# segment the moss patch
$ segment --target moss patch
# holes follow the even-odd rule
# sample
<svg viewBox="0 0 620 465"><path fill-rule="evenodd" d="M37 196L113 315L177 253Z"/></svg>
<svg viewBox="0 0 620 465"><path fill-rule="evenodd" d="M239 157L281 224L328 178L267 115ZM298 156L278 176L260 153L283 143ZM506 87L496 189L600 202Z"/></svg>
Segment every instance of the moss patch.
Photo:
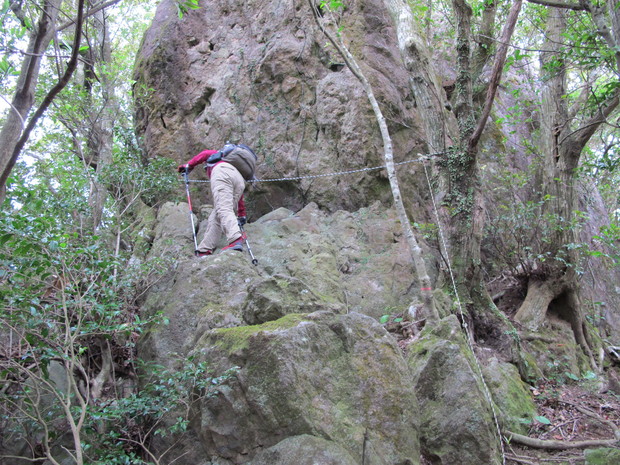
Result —
<svg viewBox="0 0 620 465"><path fill-rule="evenodd" d="M620 463L620 449L610 448L601 448L597 449L587 450L585 452L586 465L614 465Z"/></svg>
<svg viewBox="0 0 620 465"><path fill-rule="evenodd" d="M268 322L258 325L254 325L212 330L211 337L216 346L229 353L238 353L248 348L249 340L252 336L262 332L271 332L288 329L294 327L308 318L305 314L289 314L277 320Z"/></svg>

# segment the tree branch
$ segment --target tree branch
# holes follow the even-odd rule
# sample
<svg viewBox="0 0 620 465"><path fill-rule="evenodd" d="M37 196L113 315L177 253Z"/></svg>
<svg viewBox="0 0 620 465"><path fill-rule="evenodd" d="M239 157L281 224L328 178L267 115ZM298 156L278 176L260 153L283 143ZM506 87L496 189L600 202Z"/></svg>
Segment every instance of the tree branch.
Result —
<svg viewBox="0 0 620 465"><path fill-rule="evenodd" d="M107 2L103 2L96 6L92 8L84 15L84 19L86 19L100 11L110 6L112 6L120 2L122 0L110 0ZM57 27L56 32L59 32L75 24L75 21L69 21Z"/></svg>
<svg viewBox="0 0 620 465"><path fill-rule="evenodd" d="M78 5L77 27L75 33L71 58L63 75L59 81L48 93L39 107L33 115L13 150L7 167L0 177L0 189L4 189L9 175L13 168L35 125L54 99L68 83L72 74L76 68L77 64L82 33L83 17L84 4L85 0L79 0Z"/></svg>
<svg viewBox="0 0 620 465"><path fill-rule="evenodd" d="M588 142L597 130L617 108L620 103L620 92L616 91L599 109L595 115L573 132L572 136L575 136L573 140L575 145L576 145L582 149ZM566 140L566 136L561 142L562 143Z"/></svg>
<svg viewBox="0 0 620 465"><path fill-rule="evenodd" d="M566 3L557 1L547 0L526 0L530 3L556 8L567 9L575 11L585 11L586 7L580 3L576 4L577 3Z"/></svg>
<svg viewBox="0 0 620 465"><path fill-rule="evenodd" d="M482 114L475 129L468 142L468 149L470 153L476 147L478 143L489 116L501 78L507 54L510 39L514 31L521 8L522 4L522 0L518 0L513 3L500 39L497 53Z"/></svg>

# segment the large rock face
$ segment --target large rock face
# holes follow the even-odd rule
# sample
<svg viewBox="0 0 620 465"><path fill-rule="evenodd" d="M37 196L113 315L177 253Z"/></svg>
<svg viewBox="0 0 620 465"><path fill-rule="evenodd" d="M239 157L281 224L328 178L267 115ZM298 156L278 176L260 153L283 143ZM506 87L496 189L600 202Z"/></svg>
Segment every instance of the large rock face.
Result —
<svg viewBox="0 0 620 465"><path fill-rule="evenodd" d="M157 256L162 254L176 257L170 272L151 288L142 309L149 314L161 310L171 323L163 331L166 337L161 337L160 330L154 329L146 336L149 357L164 360L173 352L184 356L192 347L200 331L267 322L292 313L326 310L342 313L357 312L379 319L382 315L401 313L418 298L412 262L394 212L378 203L354 213L341 211L328 216L312 204L297 212L279 209L245 226L249 241L259 266L252 266L247 254L225 253L199 259L193 258L193 241L188 214L188 205L167 203L159 211L157 231L152 249Z"/></svg>
<svg viewBox="0 0 620 465"><path fill-rule="evenodd" d="M383 165L383 146L375 118L362 87L332 48L326 46L326 39L316 27L307 0L257 1L234 2L203 0L200 9L191 11L179 20L173 0L163 0L145 37L136 64L134 93L137 105L136 124L149 157L166 156L183 162L204 148L218 148L227 140L243 142L255 148L260 160L259 179L314 175ZM355 40L360 63L372 84L388 118L398 161L426 150L421 141L408 79L397 50L392 27L380 1L349 2L345 16L346 34ZM311 200L328 209L357 209L376 199L386 199L389 194L384 171L349 174L346 179L330 177L262 184L249 197L252 215L260 216L276 205L296 210ZM414 171L413 164L399 168L399 175L410 178ZM406 196L409 203L415 199L414 194Z"/></svg>
<svg viewBox="0 0 620 465"><path fill-rule="evenodd" d="M325 211L356 210L379 200L387 204L391 197L384 169L322 177L311 176L383 166L383 145L374 116L363 89L315 25L307 0L285 0L278 2L202 0L200 9L190 11L179 20L174 0L162 0L138 55L135 71L136 125L148 157L167 156L183 162L204 148L218 148L227 140L246 142L259 153L259 178L279 181L256 183L246 196L251 221L281 206L295 212L312 201ZM382 0L348 1L342 19L346 39L375 92L389 126L397 162L413 160L417 152L429 153L420 114L410 87L412 75L407 72L397 47L394 27ZM524 138L537 142L528 124L509 123L499 126L489 123L481 142L480 157L486 184L505 176L504 170L523 172L529 164L529 152L519 149ZM620 287L616 286L620 271L611 268L602 274L583 273L582 295L592 308L592 319L612 346L620 341L620 319L616 310L620 304ZM397 169L405 203L413 222L436 224L429 196L441 200L444 193L431 190L419 163L407 163ZM600 233L600 219L608 218L597 193L588 191L579 208L592 218L584 228L583 243L597 250L601 247L591 239ZM516 103L510 93L499 92L494 110L502 120ZM442 57L436 56L435 72L450 80L456 74ZM490 237L483 247L484 262L492 262L494 243L501 243ZM194 189L196 206L207 201L207 189ZM598 269L605 265L600 258L589 258L585 269ZM488 206L504 200L493 198L495 188L484 188ZM530 183L523 187L523 199L540 188ZM491 280L502 272L490 267ZM437 100L447 102L442 90ZM199 168L191 176L204 176Z"/></svg>

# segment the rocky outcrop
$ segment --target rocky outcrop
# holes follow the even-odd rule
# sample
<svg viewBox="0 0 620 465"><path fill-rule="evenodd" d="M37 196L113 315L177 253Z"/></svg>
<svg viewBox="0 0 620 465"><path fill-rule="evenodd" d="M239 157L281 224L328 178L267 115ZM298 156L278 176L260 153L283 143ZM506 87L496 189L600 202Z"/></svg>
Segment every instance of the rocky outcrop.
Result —
<svg viewBox="0 0 620 465"><path fill-rule="evenodd" d="M247 194L252 222L280 206L296 212L313 201L324 211L354 211L380 200L386 205L392 200L384 170L359 171L340 176L317 176L325 174L383 166L383 145L368 101L360 86L314 24L307 0L227 2L203 0L200 7L178 18L174 0L162 0L138 54L135 69L135 122L148 157L166 156L183 162L204 148L217 148L227 140L246 142L259 153L258 178L280 181L256 183ZM394 26L382 0L349 1L340 17L348 43L372 85L388 123L397 162L411 160L418 154L430 151L420 120L424 117L409 84L418 75L407 71L398 49ZM494 212L492 206L504 203L506 197L500 183L508 182L514 194L525 201L540 188L529 182L518 188L511 182L510 169L521 174L530 164L531 153L518 141L534 138L528 119L520 122L511 117L511 109L519 102L509 93L499 92L494 110L502 125L489 124L481 141L480 157L485 194L490 217L506 214L502 209ZM593 322L611 346L620 341L620 320L615 309L620 306L619 269L611 269L602 257L589 257L584 270L607 268L605 273L583 272L583 299L592 303ZM422 225L436 223L429 198L442 199L445 192L433 192L419 163L398 165L399 181L411 220ZM583 185L579 209L590 217L583 230L582 245L604 251L606 247L594 240L609 215L594 187ZM500 274L494 267L496 239L490 238L483 246L483 262L489 264L490 281ZM431 67L447 81L452 81L456 73L438 52ZM206 190L196 190L195 205L207 202ZM503 310L509 314L520 303L510 301ZM518 93L527 100L529 90L524 87ZM436 100L446 102L442 89ZM198 168L191 176L204 176Z"/></svg>
<svg viewBox="0 0 620 465"><path fill-rule="evenodd" d="M145 317L161 312L169 323L153 327L140 339L140 356L173 367L181 357L206 362L217 374L238 366L235 376L220 387L217 395L200 399L184 439L176 443L170 457L183 456L178 463L256 464L317 463L357 463L385 465L432 463L493 464L501 459L489 397L481 383L480 373L457 320L452 316L427 329L403 352L378 321L382 315L402 313L417 298L411 261L403 246L394 213L378 204L352 213L340 211L328 216L313 204L297 212L281 208L245 226L258 266L253 266L247 253L225 252L202 258L193 257L193 235L178 228L181 216L188 227L187 204L167 204L160 212L160 227L152 249L173 251L179 257L167 273L148 293L142 311ZM499 422L514 428L530 420L536 410L513 365L489 359L484 370Z"/></svg>
<svg viewBox="0 0 620 465"><path fill-rule="evenodd" d="M370 107L361 87L315 27L306 0L228 2L206 0L179 20L172 0L162 0L141 48L135 67L136 125L148 157L165 156L183 162L204 148L219 148L226 140L247 142L259 155L258 178L280 181L255 183L245 194L251 218L246 228L258 265L253 267L247 255L230 252L196 260L186 204L166 204L160 211L150 257L174 257L169 272L149 290L141 310L147 316L161 312L170 323L152 327L140 342L140 355L172 367L178 357L195 356L221 370L238 365L239 373L218 394L199 403L184 442L179 444L177 465L203 465L312 463L415 464L493 464L501 462L496 422L518 431L534 412L534 406L513 365L490 356L481 367L491 394L481 384L481 375L455 318L449 317L414 341L405 357L377 322L384 315L400 314L419 298L416 278L398 220L390 207L391 197L384 171L363 169L382 165L382 142ZM348 42L375 90L393 138L396 161L410 160L416 153L428 151L406 71L396 47L393 26L382 1L348 2L342 17ZM397 172L410 217L433 236L437 226L429 214L434 194L419 164L400 165ZM501 127L485 135L481 156L492 158L483 171L499 176L495 169L508 163ZM434 284L443 258L420 242ZM207 189L193 188L198 223L207 217ZM619 292L592 287L592 300L599 292L610 309ZM349 170L363 170L337 176L316 176ZM451 302L447 298L441 315L449 315ZM532 356L529 373L539 374ZM516 169L528 166L524 160L514 161ZM191 178L202 178L202 170L196 168ZM598 285L613 289L613 281Z"/></svg>
<svg viewBox="0 0 620 465"><path fill-rule="evenodd" d="M146 34L135 67L136 126L149 156L167 156L182 163L204 148L218 148L227 140L246 143L254 148L259 156L258 178L274 178L315 175L383 165L383 148L378 128L366 96L357 80L348 70L315 25L307 0L225 2L209 0L200 2L201 7L178 18L174 0L163 0L159 6L152 25ZM426 150L419 132L415 106L408 84L408 76L402 65L389 18L381 2L354 2L347 5L343 23L349 36L356 38L355 51L367 76L377 86L376 93L385 110L394 140L396 161L408 159ZM271 211L275 205L297 210L309 202L315 202L322 208L355 210L377 200L387 200L390 194L384 171L372 171L348 175L346 180L330 177L262 184L250 195L256 217ZM412 187L413 164L399 168L399 173ZM410 191L405 197L409 203L416 202L417 193Z"/></svg>
<svg viewBox="0 0 620 465"><path fill-rule="evenodd" d="M193 256L193 241L187 204L167 203L159 212L152 257L165 256L175 257L166 275L152 287L145 299L143 311L150 316L160 311L170 322L165 328L153 329L146 335L144 348L152 359L167 358L171 354L186 355L195 343L196 334L211 329L261 323L279 318L290 313L330 310L338 313L357 312L379 319L382 315L402 312L417 298L413 266L393 211L378 203L354 213L341 211L329 216L312 204L297 212L281 208L245 226L253 252L258 261L258 266L252 266L247 254L224 253L198 259Z"/></svg>

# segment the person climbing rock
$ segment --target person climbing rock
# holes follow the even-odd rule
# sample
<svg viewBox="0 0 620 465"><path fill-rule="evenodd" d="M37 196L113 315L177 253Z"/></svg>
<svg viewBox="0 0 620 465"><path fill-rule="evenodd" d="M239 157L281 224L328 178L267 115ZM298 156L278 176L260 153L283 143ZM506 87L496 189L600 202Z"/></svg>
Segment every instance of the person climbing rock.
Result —
<svg viewBox="0 0 620 465"><path fill-rule="evenodd" d="M198 257L212 255L223 234L225 235L228 245L223 247L222 251L227 250L243 251L243 242L246 236L242 229L246 221L246 212L244 198L245 181L253 178L255 165L257 157L250 148L241 144L237 145L228 143L220 150L203 150L186 163L178 167L179 173L190 172L197 165L204 163L207 175L210 181L213 205L213 210L208 219L205 234L196 251Z"/></svg>

